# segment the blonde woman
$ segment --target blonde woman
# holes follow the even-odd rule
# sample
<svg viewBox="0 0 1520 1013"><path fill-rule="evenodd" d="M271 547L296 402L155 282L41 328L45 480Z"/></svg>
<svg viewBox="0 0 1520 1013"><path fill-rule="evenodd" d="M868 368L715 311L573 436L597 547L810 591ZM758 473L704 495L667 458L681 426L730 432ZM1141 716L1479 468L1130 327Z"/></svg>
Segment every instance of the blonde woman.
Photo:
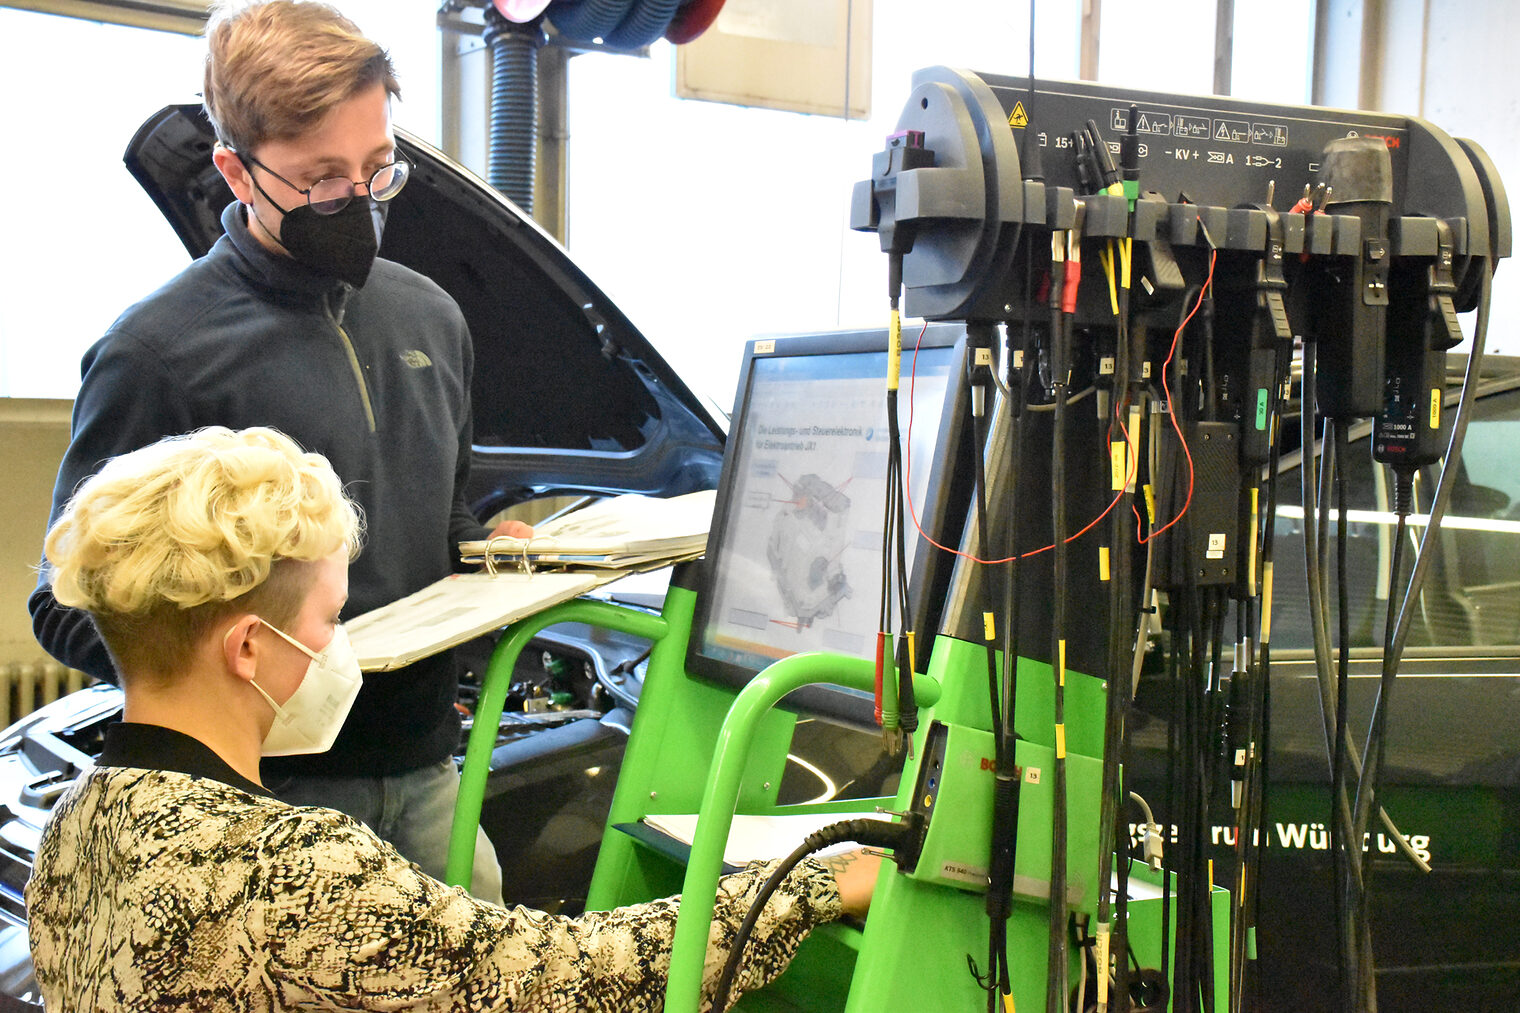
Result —
<svg viewBox="0 0 1520 1013"><path fill-rule="evenodd" d="M43 836L26 896L37 978L47 1007L54 1010L271 1009L375 1010L652 1010L660 1007L678 902L672 899L570 919L480 902L427 876L358 821L331 809L289 806L260 784L260 757L272 751L311 753L331 742L358 687L358 670L338 617L347 595L347 566L359 547L362 518L327 462L273 430L208 428L115 458L78 489L46 536L47 578L58 601L91 614L122 677L126 706L97 763L58 802ZM878 863L856 854L828 863L805 861L767 907L739 985L751 989L780 973L812 926L867 907ZM723 880L711 934L719 958L768 871L761 866Z"/></svg>

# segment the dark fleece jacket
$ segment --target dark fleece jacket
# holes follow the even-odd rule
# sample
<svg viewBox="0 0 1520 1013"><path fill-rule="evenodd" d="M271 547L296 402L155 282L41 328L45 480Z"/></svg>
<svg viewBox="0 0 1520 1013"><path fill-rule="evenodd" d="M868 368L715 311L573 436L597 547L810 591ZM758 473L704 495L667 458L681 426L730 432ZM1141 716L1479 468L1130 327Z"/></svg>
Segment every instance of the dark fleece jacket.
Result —
<svg viewBox="0 0 1520 1013"><path fill-rule="evenodd" d="M364 287L356 289L267 250L250 234L241 204L232 204L221 216L225 234L210 251L158 291L126 311L82 359L82 384L74 406L72 442L62 462L52 504L55 519L76 486L109 458L172 435L209 425L276 427L305 448L325 455L366 514L366 548L351 567L347 616L358 615L409 594L457 569L456 542L486 536L463 499L471 446L471 339L458 305L431 280L396 263L377 259ZM452 655L444 654L393 672L371 674L330 752L265 762L265 780L296 774L355 776L398 773L449 757L458 744L457 682ZM51 656L100 679L117 680L90 616L55 602L45 574L29 602L35 635Z"/></svg>

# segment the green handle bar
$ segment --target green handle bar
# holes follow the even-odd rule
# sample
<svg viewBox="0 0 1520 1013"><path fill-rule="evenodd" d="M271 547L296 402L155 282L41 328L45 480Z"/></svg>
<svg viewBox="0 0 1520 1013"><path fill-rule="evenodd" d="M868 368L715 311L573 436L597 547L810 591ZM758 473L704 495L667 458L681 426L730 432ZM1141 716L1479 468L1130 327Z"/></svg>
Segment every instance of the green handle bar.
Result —
<svg viewBox="0 0 1520 1013"><path fill-rule="evenodd" d="M874 692L875 661L830 654L808 653L787 657L767 667L738 694L721 727L708 776L682 890L682 898L673 943L665 1000L666 1011L698 1010L706 948L722 866L722 860L738 799L740 784L757 727L766 712L790 692L807 684L830 683L865 692ZM940 684L933 678L915 676L916 705L930 708L940 697Z"/></svg>
<svg viewBox="0 0 1520 1013"><path fill-rule="evenodd" d="M518 656L532 638L547 627L566 622L580 622L659 642L669 631L669 625L663 617L596 600L576 599L553 607L513 624L496 646L486 670L472 728L468 740L449 843L445 880L448 885L470 888L476 840L490 764L500 720Z"/></svg>

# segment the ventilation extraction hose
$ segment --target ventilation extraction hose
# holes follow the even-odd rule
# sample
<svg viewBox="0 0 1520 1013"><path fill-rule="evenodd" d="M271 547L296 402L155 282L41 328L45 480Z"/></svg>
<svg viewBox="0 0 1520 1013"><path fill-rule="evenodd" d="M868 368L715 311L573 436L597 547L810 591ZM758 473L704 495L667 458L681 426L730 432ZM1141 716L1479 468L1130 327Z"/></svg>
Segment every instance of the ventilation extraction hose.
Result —
<svg viewBox="0 0 1520 1013"><path fill-rule="evenodd" d="M649 45L662 37L670 26L680 0L641 0L606 39L608 45L618 48L638 48Z"/></svg>
<svg viewBox="0 0 1520 1013"><path fill-rule="evenodd" d="M555 30L565 39L583 43L599 41L614 49L633 50L650 45L668 33L681 9L692 8L682 20L682 41L689 41L704 30L722 5L721 1L715 4L708 0L700 8L691 0L579 0L579 2L562 2L551 5L548 12Z"/></svg>
<svg viewBox="0 0 1520 1013"><path fill-rule="evenodd" d="M483 38L492 53L492 95L489 131L488 182L531 216L534 210L539 98L537 67L538 50L546 41L539 20L519 25L501 17L492 6L486 13L487 22Z"/></svg>
<svg viewBox="0 0 1520 1013"><path fill-rule="evenodd" d="M637 0L579 0L579 2L563 2L552 5L551 20L556 30L565 38L588 42L594 39L607 37L625 18Z"/></svg>

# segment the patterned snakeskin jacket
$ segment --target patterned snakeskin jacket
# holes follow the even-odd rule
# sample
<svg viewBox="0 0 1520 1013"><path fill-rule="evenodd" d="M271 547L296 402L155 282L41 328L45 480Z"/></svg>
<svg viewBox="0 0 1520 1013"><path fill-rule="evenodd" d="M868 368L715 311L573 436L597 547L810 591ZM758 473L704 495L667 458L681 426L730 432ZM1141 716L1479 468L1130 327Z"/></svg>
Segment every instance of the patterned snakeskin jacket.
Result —
<svg viewBox="0 0 1520 1013"><path fill-rule="evenodd" d="M604 1010L631 1013L661 1008L678 903L667 899L573 919L486 904L426 876L360 823L331 809L286 806L240 776L195 739L151 725L115 725L101 764L82 776L61 798L44 833L26 895L36 974L48 1011L274 1010ZM780 974L811 927L840 916L840 900L831 872L811 860L802 863L770 901L751 942L738 987L752 989ZM769 870L760 865L721 880L704 977L704 998L715 984L732 937ZM108 762L150 755L152 767Z"/></svg>

